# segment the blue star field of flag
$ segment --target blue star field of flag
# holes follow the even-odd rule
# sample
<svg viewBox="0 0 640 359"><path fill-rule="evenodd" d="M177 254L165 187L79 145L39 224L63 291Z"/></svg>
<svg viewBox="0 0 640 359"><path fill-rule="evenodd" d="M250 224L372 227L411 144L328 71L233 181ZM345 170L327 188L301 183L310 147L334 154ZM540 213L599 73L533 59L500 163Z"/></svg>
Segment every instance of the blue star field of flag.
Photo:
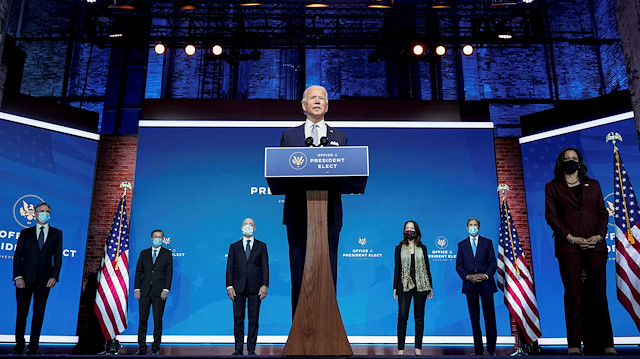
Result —
<svg viewBox="0 0 640 359"><path fill-rule="evenodd" d="M630 226L633 227L638 222L639 218L638 214L639 210L633 188L621 158L620 159L620 171L616 165L615 154L614 156L614 174L615 172L614 197L615 221L617 226L625 232L628 230L625 212L625 206L622 200L626 201L626 208L629 219Z"/></svg>
<svg viewBox="0 0 640 359"><path fill-rule="evenodd" d="M121 197L111 228L107 244L107 254L112 261L115 260L117 254L125 251L129 249L129 231L128 229L125 197ZM120 239L118 248L118 238Z"/></svg>
<svg viewBox="0 0 640 359"><path fill-rule="evenodd" d="M504 248L504 255L508 258L510 262L515 263L515 259L521 256L523 252L515 227L513 226L513 222L509 208L507 203L505 202L500 212L501 222L500 226L499 245ZM506 214L504 208L504 207L506 207Z"/></svg>

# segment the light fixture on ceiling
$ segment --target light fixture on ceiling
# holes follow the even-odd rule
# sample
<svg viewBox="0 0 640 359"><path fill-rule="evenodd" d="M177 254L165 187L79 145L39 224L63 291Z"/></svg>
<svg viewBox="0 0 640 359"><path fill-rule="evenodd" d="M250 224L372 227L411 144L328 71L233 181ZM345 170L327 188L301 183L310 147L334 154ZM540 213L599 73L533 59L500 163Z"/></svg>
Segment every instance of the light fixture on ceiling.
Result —
<svg viewBox="0 0 640 359"><path fill-rule="evenodd" d="M239 4L239 6L246 7L251 7L260 6L263 4L259 2L241 1Z"/></svg>
<svg viewBox="0 0 640 359"><path fill-rule="evenodd" d="M165 45L161 43L157 43L154 47L154 50L156 54L161 55L166 51L166 49Z"/></svg>
<svg viewBox="0 0 640 359"><path fill-rule="evenodd" d="M432 3L431 8L436 9L447 9L452 7L448 1L446 0L434 0Z"/></svg>
<svg viewBox="0 0 640 359"><path fill-rule="evenodd" d="M473 54L474 50L473 46L471 44L467 44L462 47L462 53L467 56L469 56Z"/></svg>
<svg viewBox="0 0 640 359"><path fill-rule="evenodd" d="M196 47L192 44L189 44L185 46L184 50L186 54L190 56L194 55L196 51Z"/></svg>
<svg viewBox="0 0 640 359"><path fill-rule="evenodd" d="M422 56L425 52L424 46L420 44L415 44L412 49L412 53L416 56Z"/></svg>
<svg viewBox="0 0 640 359"><path fill-rule="evenodd" d="M442 45L438 45L437 47L436 45L435 51L436 55L441 56L443 56L446 52L446 47Z"/></svg>
<svg viewBox="0 0 640 359"><path fill-rule="evenodd" d="M216 44L212 46L211 51L213 55L218 56L222 55L223 51L223 47L221 45L217 44Z"/></svg>
<svg viewBox="0 0 640 359"><path fill-rule="evenodd" d="M394 0L371 0L369 5L367 5L368 8L379 9L388 9L392 7Z"/></svg>
<svg viewBox="0 0 640 359"><path fill-rule="evenodd" d="M306 5L305 6L305 7L310 8L326 8L330 6L328 4L320 3L310 3Z"/></svg>

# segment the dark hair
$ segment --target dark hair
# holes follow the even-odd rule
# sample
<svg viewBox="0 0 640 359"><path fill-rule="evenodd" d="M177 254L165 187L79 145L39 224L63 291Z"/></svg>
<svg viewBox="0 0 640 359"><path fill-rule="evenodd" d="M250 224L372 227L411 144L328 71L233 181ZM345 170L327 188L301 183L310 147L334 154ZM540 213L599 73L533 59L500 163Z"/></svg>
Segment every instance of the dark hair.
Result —
<svg viewBox="0 0 640 359"><path fill-rule="evenodd" d="M562 166L564 155L567 151L571 150L577 153L579 166L578 169L578 176L581 181L588 179L586 175L587 167L583 160L583 157L581 153L578 149L569 147L571 148L566 148L561 151L558 155L556 161L554 171L554 181L561 182L565 180L564 173Z"/></svg>
<svg viewBox="0 0 640 359"><path fill-rule="evenodd" d="M36 214L38 209L38 208L44 205L48 207L49 207L50 210L52 210L51 206L47 203L45 202L43 202L35 206L34 211Z"/></svg>
<svg viewBox="0 0 640 359"><path fill-rule="evenodd" d="M413 220L406 221L403 227L403 238L400 244L408 244L408 240L404 237L404 228L405 230L407 224L409 223L413 223L416 233L416 239L414 244L417 246L422 246L421 237L421 232L419 226L417 222Z"/></svg>
<svg viewBox="0 0 640 359"><path fill-rule="evenodd" d="M151 232L151 236L153 239L153 234L156 232L161 232L163 237L164 237L164 233L163 231L159 229L156 229Z"/></svg>

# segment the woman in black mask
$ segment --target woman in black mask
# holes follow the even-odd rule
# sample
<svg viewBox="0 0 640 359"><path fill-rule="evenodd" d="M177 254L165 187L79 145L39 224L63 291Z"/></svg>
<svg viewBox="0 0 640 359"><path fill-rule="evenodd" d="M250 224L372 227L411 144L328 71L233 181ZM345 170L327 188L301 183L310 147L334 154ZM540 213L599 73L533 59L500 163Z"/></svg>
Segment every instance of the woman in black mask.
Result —
<svg viewBox="0 0 640 359"><path fill-rule="evenodd" d="M608 355L616 354L613 344L613 336L606 294L606 267L608 252L604 238L607 233L608 215L600 186L597 181L586 176L587 168L579 151L574 148L567 148L560 152L556 161L553 180L545 185L545 217L554 234L555 254L565 291L564 296L565 317L569 355L580 355L581 344L589 333L583 320L587 318L593 318L593 327L589 327L589 331L601 331L599 347ZM590 308L584 307L587 302Z"/></svg>
<svg viewBox="0 0 640 359"><path fill-rule="evenodd" d="M415 355L421 355L423 333L424 329L424 312L426 299L433 299L432 279L429 265L427 248L421 241L421 234L418 224L414 221L407 221L404 226L403 233L403 239L395 249L395 260L393 296L398 302L399 309L397 326L398 346L398 355L404 355L406 329L411 301L414 297L415 341Z"/></svg>

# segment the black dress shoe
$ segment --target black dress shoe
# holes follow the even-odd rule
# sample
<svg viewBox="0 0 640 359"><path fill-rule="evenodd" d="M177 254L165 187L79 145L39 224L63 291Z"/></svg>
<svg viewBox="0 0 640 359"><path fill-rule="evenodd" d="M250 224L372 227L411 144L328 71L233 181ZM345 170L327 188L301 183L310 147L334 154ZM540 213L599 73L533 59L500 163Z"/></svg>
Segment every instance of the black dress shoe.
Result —
<svg viewBox="0 0 640 359"><path fill-rule="evenodd" d="M135 354L136 355L146 355L146 348L142 349L141 347Z"/></svg>
<svg viewBox="0 0 640 359"><path fill-rule="evenodd" d="M39 356L42 354L37 350L28 350L26 354L26 355L31 356Z"/></svg>
<svg viewBox="0 0 640 359"><path fill-rule="evenodd" d="M159 349L152 349L151 355L154 356L158 356L159 354Z"/></svg>
<svg viewBox="0 0 640 359"><path fill-rule="evenodd" d="M19 351L13 350L11 355L14 356L20 356L24 355L24 349Z"/></svg>
<svg viewBox="0 0 640 359"><path fill-rule="evenodd" d="M243 352L241 351L235 351L230 355L243 355Z"/></svg>
<svg viewBox="0 0 640 359"><path fill-rule="evenodd" d="M488 355L491 356L496 356L496 353L494 352L489 352Z"/></svg>
<svg viewBox="0 0 640 359"><path fill-rule="evenodd" d="M253 355L253 356L257 355L255 351L248 351L248 355Z"/></svg>

